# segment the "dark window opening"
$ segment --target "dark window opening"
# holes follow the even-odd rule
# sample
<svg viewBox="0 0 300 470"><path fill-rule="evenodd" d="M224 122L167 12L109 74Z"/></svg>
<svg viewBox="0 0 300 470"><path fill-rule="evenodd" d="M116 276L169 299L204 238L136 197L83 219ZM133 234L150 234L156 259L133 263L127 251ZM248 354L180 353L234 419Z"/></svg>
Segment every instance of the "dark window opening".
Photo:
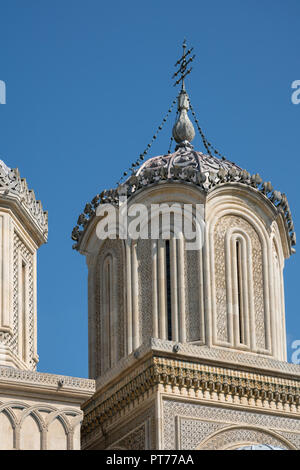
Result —
<svg viewBox="0 0 300 470"><path fill-rule="evenodd" d="M167 328L168 340L172 340L172 324L171 293L171 278L170 257L170 241L166 240L165 248L166 250L166 277L167 299Z"/></svg>
<svg viewBox="0 0 300 470"><path fill-rule="evenodd" d="M236 257L237 267L236 265L237 271L237 288L238 304L238 308L239 330L239 340L241 344L245 344L244 331L244 319L243 304L242 281L242 270L241 249L241 245L240 241L236 241Z"/></svg>

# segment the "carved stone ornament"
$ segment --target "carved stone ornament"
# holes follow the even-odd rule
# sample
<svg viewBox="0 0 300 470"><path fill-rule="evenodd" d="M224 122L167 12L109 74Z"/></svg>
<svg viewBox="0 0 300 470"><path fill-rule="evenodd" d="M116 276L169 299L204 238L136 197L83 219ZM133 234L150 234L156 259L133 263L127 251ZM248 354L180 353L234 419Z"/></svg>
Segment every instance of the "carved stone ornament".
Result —
<svg viewBox="0 0 300 470"><path fill-rule="evenodd" d="M182 182L195 185L202 191L206 193L223 184L238 183L252 187L268 198L280 213L284 216L287 233L292 254L295 250L296 238L290 208L285 194L273 189L271 182L264 182L259 174L251 175L236 164L224 158L220 159L214 156L195 151L190 143L186 140L177 145L175 153L150 158L132 175L121 185L116 189L103 192L92 199L91 204L87 204L83 212L79 217L71 237L75 242L73 248L78 250L83 235L89 222L94 216L98 205L104 203L110 203L118 206L119 197L126 195L129 199L137 191L154 184Z"/></svg>
<svg viewBox="0 0 300 470"><path fill-rule="evenodd" d="M0 198L18 202L18 204L22 211L30 218L38 232L43 242L47 241L48 231L48 213L43 210L41 202L36 200L34 192L28 188L26 180L20 177L18 169L11 169L6 166L4 162L0 160Z"/></svg>

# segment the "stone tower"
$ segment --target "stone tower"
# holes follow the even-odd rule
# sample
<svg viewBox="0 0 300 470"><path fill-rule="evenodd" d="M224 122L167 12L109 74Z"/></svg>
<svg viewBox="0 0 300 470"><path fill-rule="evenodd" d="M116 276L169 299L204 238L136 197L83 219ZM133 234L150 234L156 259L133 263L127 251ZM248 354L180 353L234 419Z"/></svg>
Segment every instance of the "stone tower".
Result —
<svg viewBox="0 0 300 470"><path fill-rule="evenodd" d="M290 210L285 195L273 189L270 182L263 182L258 174L251 175L229 160L213 156L208 145L206 154L195 151L191 143L195 133L188 116L189 100L184 85L178 98L179 116L172 132L177 144L174 153L150 158L117 189L103 192L86 205L73 232L74 247L86 257L88 267L89 315L89 361L90 377L96 379L96 393L83 407L82 446L86 449L231 449L262 444L287 449L300 448L299 395L300 366L286 363L286 344L283 275L284 261L294 252L295 238ZM154 203L170 208L170 223L167 232L159 224L158 237L133 237L130 232L124 237L124 210L125 204L129 223L138 212L147 215L139 218L140 231L149 235L151 222L161 220L160 211L148 211ZM100 238L98 228L109 216L107 203L117 212L118 237ZM192 247L183 227L189 223L194 233L201 233L201 243ZM184 205L189 205L189 211L183 212ZM201 209L199 219L196 207Z"/></svg>
<svg viewBox="0 0 300 470"><path fill-rule="evenodd" d="M36 201L34 192L28 189L26 179L21 179L18 170L11 170L0 160L0 450L63 450L80 448L80 427L82 419L81 405L94 391L94 381L52 374L37 372L36 367L38 361L37 348L37 309L36 300L37 280L36 257L38 248L47 241L48 227L48 215L43 210L40 201Z"/></svg>
<svg viewBox="0 0 300 470"><path fill-rule="evenodd" d="M20 369L29 370L35 370L38 361L37 348L37 322L36 287L37 283L36 270L36 251L47 240L48 228L48 221L47 212L44 212L40 201L36 201L34 192L28 189L26 180L21 178L17 169L13 170L9 168L1 161L0 166L0 268L1 272L0 299L0 365L9 366Z"/></svg>

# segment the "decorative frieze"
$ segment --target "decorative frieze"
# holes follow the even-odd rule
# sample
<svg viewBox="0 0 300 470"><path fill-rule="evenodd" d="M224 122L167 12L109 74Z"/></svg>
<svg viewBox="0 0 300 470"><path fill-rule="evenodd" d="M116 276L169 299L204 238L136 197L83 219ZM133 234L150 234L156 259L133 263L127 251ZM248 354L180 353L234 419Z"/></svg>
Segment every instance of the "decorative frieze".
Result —
<svg viewBox="0 0 300 470"><path fill-rule="evenodd" d="M280 415L275 413L267 413L260 409L260 413L249 407L231 408L222 403L212 403L208 406L199 402L176 399L169 396L162 396L162 419L163 427L162 448L167 450L176 449L200 449L223 450L251 444L266 444L287 449L300 448L300 422L297 416Z"/></svg>
<svg viewBox="0 0 300 470"><path fill-rule="evenodd" d="M291 379L279 379L275 377L248 372L243 372L237 369L229 369L173 359L153 356L151 360L145 361L144 370L140 370L137 376L121 379L111 395L106 391L104 396L99 389L92 399L83 406L84 418L82 429L83 435L88 434L101 424L109 420L136 399L155 387L160 385L168 393L192 397L199 399L246 404L251 407L277 408L279 403L281 408L285 412L297 413L299 409L300 393L299 382Z"/></svg>
<svg viewBox="0 0 300 470"><path fill-rule="evenodd" d="M95 389L95 381L90 379L86 379L60 375L36 372L37 371L31 371L15 369L7 367L0 367L0 388L2 384L18 384L21 382L24 384L40 386L60 387L61 390L66 389L70 389L94 393Z"/></svg>

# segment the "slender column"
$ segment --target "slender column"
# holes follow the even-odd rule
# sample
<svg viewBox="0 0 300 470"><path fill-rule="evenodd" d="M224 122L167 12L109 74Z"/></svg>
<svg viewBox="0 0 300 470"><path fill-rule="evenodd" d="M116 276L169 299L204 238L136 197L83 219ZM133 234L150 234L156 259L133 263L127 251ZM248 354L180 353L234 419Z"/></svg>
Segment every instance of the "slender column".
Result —
<svg viewBox="0 0 300 470"><path fill-rule="evenodd" d="M10 279L11 255L12 251L10 248L11 239L10 226L10 217L6 214L0 215L0 287L0 327L2 331L9 331L13 327L13 323L11 315L12 310L10 304L10 299L12 291L12 283Z"/></svg>
<svg viewBox="0 0 300 470"><path fill-rule="evenodd" d="M158 269L159 301L159 337L162 339L167 339L166 302L166 279L165 272L166 274L165 259L165 244L164 240L158 240Z"/></svg>
<svg viewBox="0 0 300 470"><path fill-rule="evenodd" d="M287 356L286 335L286 331L285 310L284 292L283 273L283 267L284 266L280 267L280 300L281 320L281 329L282 337L281 335L282 341L282 361L287 361Z"/></svg>
<svg viewBox="0 0 300 470"><path fill-rule="evenodd" d="M178 328L179 327L178 322L178 287L177 264L177 239L171 238L170 242L171 266L171 300L172 322L172 341L179 341Z"/></svg>
<svg viewBox="0 0 300 470"><path fill-rule="evenodd" d="M237 244L237 240L234 235L231 240L230 263L232 267L232 303L233 321L233 325L234 345L239 346L241 342L241 339L240 328L243 336L243 322L241 322L242 314L242 305L240 296L241 288L240 263L239 255L238 251L240 248Z"/></svg>
<svg viewBox="0 0 300 470"><path fill-rule="evenodd" d="M151 242L152 260L152 304L153 326L153 336L157 338L159 337L158 328L158 313L157 280L157 240L152 240Z"/></svg>
<svg viewBox="0 0 300 470"><path fill-rule="evenodd" d="M139 322L138 299L138 274L137 251L137 243L133 243L131 246L131 260L132 294L132 324L133 346L134 351L139 345Z"/></svg>
<svg viewBox="0 0 300 470"><path fill-rule="evenodd" d="M204 301L204 309L205 313L204 317L205 325L205 344L210 347L216 342L216 308L213 299L213 295L215 291L214 285L213 283L215 278L214 250L214 235L213 230L207 222L205 227L205 241L203 248L203 279L204 287L203 291Z"/></svg>
<svg viewBox="0 0 300 470"><path fill-rule="evenodd" d="M4 224L4 218L1 214L0 219L0 281L0 327L7 326L9 322L7 317L9 313L9 309L5 308L4 302L7 296L6 296L4 291L6 287L5 277L5 267L6 267L4 262L5 258L3 255L5 253L4 249L5 239L5 231L3 226Z"/></svg>
<svg viewBox="0 0 300 470"><path fill-rule="evenodd" d="M67 436L67 450L73 450L74 448L74 431L73 429L68 432L66 438Z"/></svg>
<svg viewBox="0 0 300 470"><path fill-rule="evenodd" d="M100 374L100 370L98 370L99 364L101 364L100 349L101 351L101 336L99 339L99 328L97 328L96 317L96 299L94 293L95 288L96 268L97 270L96 263L97 257L89 255L86 258L88 269L88 337L89 359L89 378L95 378ZM102 295L101 287L99 284L98 288ZM97 267L100 269L100 266Z"/></svg>
<svg viewBox="0 0 300 470"><path fill-rule="evenodd" d="M184 343L186 340L186 335L185 312L185 293L184 270L184 240L182 236L178 240L178 264L179 298L179 329L180 335L179 340Z"/></svg>
<svg viewBox="0 0 300 470"><path fill-rule="evenodd" d="M102 294L103 292L102 301L102 309L103 315L101 324L102 328L101 341L102 345L101 350L101 373L105 372L110 366L111 357L110 344L110 319L109 290L109 271L110 273L109 259L106 259L103 264L102 271Z"/></svg>
<svg viewBox="0 0 300 470"><path fill-rule="evenodd" d="M47 441L48 433L48 429L44 427L42 427L41 434L41 450L47 450Z"/></svg>
<svg viewBox="0 0 300 470"><path fill-rule="evenodd" d="M264 309L265 315L264 313L265 329L265 349L272 352L274 346L272 342L272 336L271 331L272 325L270 321L270 311L272 307L273 302L272 295L270 295L270 289L269 280L272 279L272 262L269 261L272 255L271 250L266 246L262 244L263 266L263 282L264 304Z"/></svg>
<svg viewBox="0 0 300 470"><path fill-rule="evenodd" d="M234 246L234 240L226 236L225 241L225 264L226 286L226 294L227 316L227 339L229 343L233 346L236 342L235 334L236 328L235 321L236 323L234 290L233 286L236 276L235 271L236 265L236 261L234 255L235 251Z"/></svg>
<svg viewBox="0 0 300 470"><path fill-rule="evenodd" d="M131 249L130 242L129 240L126 244L126 268L127 300L127 354L129 355L132 351L133 350L132 343L132 299L131 276Z"/></svg>
<svg viewBox="0 0 300 470"><path fill-rule="evenodd" d="M247 245L244 239L241 242L242 264L242 286L243 306L244 328L244 343L250 348L250 335L249 314L249 303L248 298L249 294L248 289L248 277L247 254Z"/></svg>
<svg viewBox="0 0 300 470"><path fill-rule="evenodd" d="M20 450L21 443L20 426L21 425L17 424L14 430L14 449L19 450Z"/></svg>
<svg viewBox="0 0 300 470"><path fill-rule="evenodd" d="M33 354L34 352L34 358L37 364L38 360L37 345L37 285L36 281L37 277L37 256L36 251L33 255L33 280L34 278L33 287L33 302L34 308L33 306L34 324L34 332L33 334L34 336L33 340L34 344L34 349Z"/></svg>

